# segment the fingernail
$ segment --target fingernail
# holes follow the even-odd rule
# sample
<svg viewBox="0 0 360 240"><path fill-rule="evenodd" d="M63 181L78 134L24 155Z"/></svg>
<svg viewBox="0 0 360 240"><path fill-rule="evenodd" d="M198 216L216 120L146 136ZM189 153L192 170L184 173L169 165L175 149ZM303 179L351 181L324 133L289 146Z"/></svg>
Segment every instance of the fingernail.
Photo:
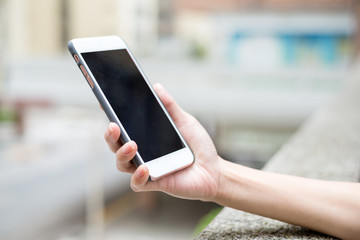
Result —
<svg viewBox="0 0 360 240"><path fill-rule="evenodd" d="M156 83L154 86L155 89L159 90L163 90L164 88L160 83Z"/></svg>

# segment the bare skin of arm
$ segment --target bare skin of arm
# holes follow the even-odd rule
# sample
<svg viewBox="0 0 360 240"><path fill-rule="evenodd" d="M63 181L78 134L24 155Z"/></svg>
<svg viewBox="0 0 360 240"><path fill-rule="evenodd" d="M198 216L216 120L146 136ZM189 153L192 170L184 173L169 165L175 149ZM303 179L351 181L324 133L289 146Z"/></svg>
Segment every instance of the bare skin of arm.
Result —
<svg viewBox="0 0 360 240"><path fill-rule="evenodd" d="M266 172L245 167L225 160L218 156L212 140L198 121L180 108L174 100L161 85L157 84L154 88L181 133L191 148L195 156L195 163L189 167L154 182L148 182L149 173L145 164L137 168L130 162L137 150L137 144L132 141L121 146L118 141L120 134L120 129L115 123L111 123L105 133L105 138L110 148L116 155L116 164L119 171L132 173L131 187L135 192L146 191L161 191L173 196L181 198L215 202L221 205L268 217L301 226L344 239L358 239L360 235L360 183L355 183L324 181Z"/></svg>

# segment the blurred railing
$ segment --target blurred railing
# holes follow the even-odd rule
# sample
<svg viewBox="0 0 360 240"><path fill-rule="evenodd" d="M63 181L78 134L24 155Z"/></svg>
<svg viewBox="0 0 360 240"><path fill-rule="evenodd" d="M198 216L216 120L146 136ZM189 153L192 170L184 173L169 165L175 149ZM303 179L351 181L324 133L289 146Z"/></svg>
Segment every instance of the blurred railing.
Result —
<svg viewBox="0 0 360 240"><path fill-rule="evenodd" d="M292 138L268 163L263 170L268 171L319 179L358 182L360 174L360 114L359 110L360 100L359 89L360 91L360 83L357 78L360 76L359 66L357 66L350 72L346 90L333 102L327 107L317 112L309 118ZM196 239L251 239L255 238L260 239L266 238L277 239L330 239L331 237L306 229L286 223L228 208L224 208L208 226L203 231Z"/></svg>

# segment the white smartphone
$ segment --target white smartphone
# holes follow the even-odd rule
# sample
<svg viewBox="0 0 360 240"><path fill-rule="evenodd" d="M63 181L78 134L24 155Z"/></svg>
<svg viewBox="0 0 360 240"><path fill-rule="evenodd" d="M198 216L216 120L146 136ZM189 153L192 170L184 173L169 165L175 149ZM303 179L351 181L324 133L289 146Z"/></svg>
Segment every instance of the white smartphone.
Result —
<svg viewBox="0 0 360 240"><path fill-rule="evenodd" d="M68 47L70 52L110 121L117 123L121 131L120 141L123 144L133 139L138 144L138 150L133 160L136 166L143 164L147 165L150 174L150 178L154 181L164 176L184 168L192 164L194 160L193 154L163 105L152 88L151 84L147 79L122 39L116 36L103 36L105 37L84 38L74 39L68 42Z"/></svg>

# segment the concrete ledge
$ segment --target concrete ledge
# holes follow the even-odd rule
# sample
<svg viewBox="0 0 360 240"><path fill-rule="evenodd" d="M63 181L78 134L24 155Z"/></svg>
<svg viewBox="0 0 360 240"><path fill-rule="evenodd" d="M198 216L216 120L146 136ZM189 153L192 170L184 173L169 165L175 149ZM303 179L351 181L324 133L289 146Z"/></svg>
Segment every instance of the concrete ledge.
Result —
<svg viewBox="0 0 360 240"><path fill-rule="evenodd" d="M348 82L347 87L339 97L331 104L325 108L321 109L303 124L303 125L291 139L268 163L263 170L274 172L319 179L359 182L360 170L360 80L355 78L360 75L355 72L351 72L353 79ZM196 239L262 239L266 238L277 239L333 239L333 238L319 233L286 223L228 208L224 208L219 214L204 230Z"/></svg>

